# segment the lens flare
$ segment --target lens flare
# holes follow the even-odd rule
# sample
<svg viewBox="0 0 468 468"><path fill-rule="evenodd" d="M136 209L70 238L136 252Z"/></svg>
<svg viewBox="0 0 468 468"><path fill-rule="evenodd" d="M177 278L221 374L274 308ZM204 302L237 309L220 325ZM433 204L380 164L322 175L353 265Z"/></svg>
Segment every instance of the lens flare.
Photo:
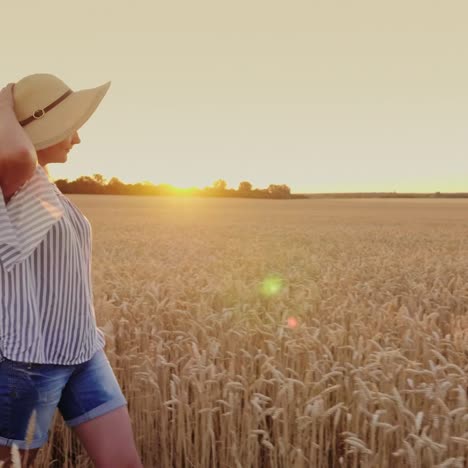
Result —
<svg viewBox="0 0 468 468"><path fill-rule="evenodd" d="M269 297L276 295L283 289L283 279L278 276L267 276L263 281L261 285L261 292L264 296Z"/></svg>
<svg viewBox="0 0 468 468"><path fill-rule="evenodd" d="M289 328L296 328L298 324L298 322L296 318L294 317L288 317L287 322Z"/></svg>

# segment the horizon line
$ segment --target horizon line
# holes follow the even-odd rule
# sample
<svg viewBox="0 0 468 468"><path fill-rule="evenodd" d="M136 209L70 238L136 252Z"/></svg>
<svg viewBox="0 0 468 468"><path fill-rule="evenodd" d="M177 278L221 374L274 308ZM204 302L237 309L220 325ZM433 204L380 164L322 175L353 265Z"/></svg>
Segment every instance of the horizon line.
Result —
<svg viewBox="0 0 468 468"><path fill-rule="evenodd" d="M279 184L271 183L270 185L285 185L289 187L291 191L291 194L304 195L327 195L340 194L344 195L361 194L417 194L421 195L438 194L450 194L454 195L459 194L468 195L468 191L466 192L457 191L451 192L435 190L437 191L404 191L400 192L395 190L391 191L332 191L320 192L298 191L294 191L287 183ZM184 187L177 186L166 182L155 183L148 180L142 180L135 182L127 182L115 176L109 178L103 176L106 186L112 178L116 178L121 182L126 185L143 184L148 183L154 186L163 185L179 190L185 191L192 190L203 190L207 188L213 188L213 184L203 187L194 186ZM88 177L95 180L91 175L81 175L74 179L62 178L53 178L53 182L56 183L57 181L64 180L70 183L81 177ZM268 186L264 188L255 187L251 182L246 180L245 182L251 183L252 187L252 191L257 190L264 190L268 188ZM231 190L238 191L238 188L232 188L226 187L226 190ZM216 180L225 180L220 178Z"/></svg>

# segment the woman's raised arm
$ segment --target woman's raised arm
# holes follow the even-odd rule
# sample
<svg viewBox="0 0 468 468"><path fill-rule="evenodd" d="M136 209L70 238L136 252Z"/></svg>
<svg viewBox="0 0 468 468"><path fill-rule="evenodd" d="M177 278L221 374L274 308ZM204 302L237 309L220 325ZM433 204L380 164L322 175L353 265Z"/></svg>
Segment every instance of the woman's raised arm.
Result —
<svg viewBox="0 0 468 468"><path fill-rule="evenodd" d="M37 163L37 155L34 146L26 133L18 122L14 109L14 103L13 92L14 84L10 83L0 91L0 186L6 202L10 199L13 194L28 180L33 176Z"/></svg>

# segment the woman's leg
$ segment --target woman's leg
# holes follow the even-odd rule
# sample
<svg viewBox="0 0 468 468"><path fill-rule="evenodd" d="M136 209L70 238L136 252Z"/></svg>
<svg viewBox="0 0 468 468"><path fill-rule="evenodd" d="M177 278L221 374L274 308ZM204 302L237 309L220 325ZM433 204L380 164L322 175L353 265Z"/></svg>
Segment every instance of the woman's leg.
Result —
<svg viewBox="0 0 468 468"><path fill-rule="evenodd" d="M32 466L40 447L47 443L49 430L63 389L73 370L73 366L61 366L12 361L7 358L0 363L0 460L5 462L5 467L12 465L12 445L15 444L18 448L23 467Z"/></svg>
<svg viewBox="0 0 468 468"><path fill-rule="evenodd" d="M130 418L128 413L127 406L123 406L110 412L80 424L72 428L78 437L90 457L95 464L97 468L143 468L134 441Z"/></svg>
<svg viewBox="0 0 468 468"><path fill-rule="evenodd" d="M98 350L90 360L77 366L64 389L58 407L66 424L74 431L82 443L85 449L98 468L142 468L135 444L126 399L115 376L112 368L104 350Z"/></svg>

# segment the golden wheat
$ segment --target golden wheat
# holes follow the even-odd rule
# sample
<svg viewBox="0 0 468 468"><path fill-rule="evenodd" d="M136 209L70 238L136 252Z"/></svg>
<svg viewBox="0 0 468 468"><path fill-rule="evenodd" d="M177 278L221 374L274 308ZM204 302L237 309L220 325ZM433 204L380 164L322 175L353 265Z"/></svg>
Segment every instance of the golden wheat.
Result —
<svg viewBox="0 0 468 468"><path fill-rule="evenodd" d="M146 467L247 467L251 468L310 467L348 467L461 466L468 461L467 407L468 367L468 241L465 221L467 202L457 200L347 200L261 201L146 198L142 197L99 197L71 196L93 224L93 277L96 317L107 338L106 352L127 399L138 447ZM48 447L40 452L37 466L46 466L55 458L64 468L92 466L82 448L60 418L55 425ZM105 215L116 206L120 212L118 219Z"/></svg>

